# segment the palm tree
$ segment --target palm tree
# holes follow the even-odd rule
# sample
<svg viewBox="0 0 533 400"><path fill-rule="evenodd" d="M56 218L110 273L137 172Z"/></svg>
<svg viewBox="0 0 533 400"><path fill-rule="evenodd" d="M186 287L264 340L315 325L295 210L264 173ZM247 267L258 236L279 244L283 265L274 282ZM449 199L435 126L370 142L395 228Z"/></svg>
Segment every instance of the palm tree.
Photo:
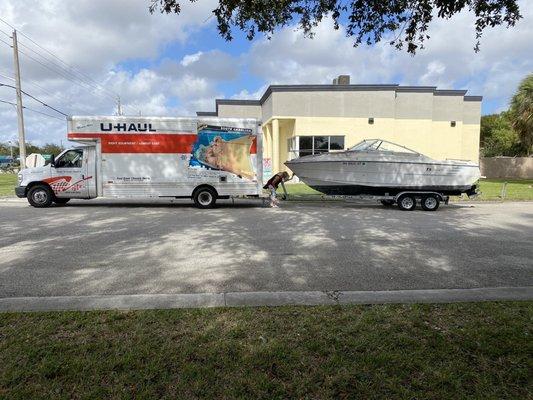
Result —
<svg viewBox="0 0 533 400"><path fill-rule="evenodd" d="M525 149L528 156L532 153L533 147L533 73L527 76L520 84L518 89L512 99L510 108L512 123L514 129L520 137L520 141Z"/></svg>

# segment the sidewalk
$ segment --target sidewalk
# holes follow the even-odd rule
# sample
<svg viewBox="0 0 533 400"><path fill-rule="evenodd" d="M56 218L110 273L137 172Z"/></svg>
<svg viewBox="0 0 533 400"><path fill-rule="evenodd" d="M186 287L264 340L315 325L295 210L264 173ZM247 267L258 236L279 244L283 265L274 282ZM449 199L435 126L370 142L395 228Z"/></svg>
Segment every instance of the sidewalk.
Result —
<svg viewBox="0 0 533 400"><path fill-rule="evenodd" d="M487 301L533 300L533 287L500 287L496 288L450 289L381 291L318 291L256 292L201 293L195 294L163 294L80 296L34 297L0 298L0 312L43 311L120 309L124 310L223 307L303 305L366 304L401 303L441 303Z"/></svg>

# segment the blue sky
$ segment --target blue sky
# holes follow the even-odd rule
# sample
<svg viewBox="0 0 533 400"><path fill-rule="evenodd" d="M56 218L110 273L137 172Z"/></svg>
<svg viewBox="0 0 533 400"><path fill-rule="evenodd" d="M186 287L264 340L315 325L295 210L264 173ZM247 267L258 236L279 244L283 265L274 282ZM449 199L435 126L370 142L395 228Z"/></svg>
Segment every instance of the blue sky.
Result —
<svg viewBox="0 0 533 400"><path fill-rule="evenodd" d="M466 12L448 21L435 20L430 28L431 39L426 43L426 48L413 57L388 45L388 38L376 45L354 47L342 30L334 31L331 20L326 19L317 27L314 39L305 38L293 25L279 29L270 41L260 35L250 43L241 32L234 30L234 40L228 43L217 34L214 18L208 18L217 0L204 0L191 4L185 1L182 15L149 15L146 0L78 0L74 2L55 0L40 2L25 0L4 0L0 5L0 16L76 69L68 71L76 76L80 70L99 86L86 85L45 68L26 56L21 57L23 88L45 102L69 114L112 114L116 111L114 93L120 94L126 113L149 115L192 115L197 111L213 111L215 98L258 98L269 84L313 84L328 83L338 74L351 74L352 83L397 83L407 85L430 85L445 89L467 89L470 95L484 95L483 114L506 110L510 98L520 80L533 71L533 3L524 1L520 2L523 18L515 28L509 30L499 27L485 32L480 53L474 53L473 16ZM26 111L27 137L37 143L58 141L65 136L65 122ZM16 116L12 106L0 104L0 141L16 138ZM0 42L0 75L0 82L9 83L13 75L11 49ZM46 64L59 62L22 36L23 50ZM26 105L38 111L58 115L30 99ZM14 94L4 88L0 93L0 100L14 101ZM9 26L0 24L0 30L9 33ZM0 32L0 39L9 40L8 36Z"/></svg>

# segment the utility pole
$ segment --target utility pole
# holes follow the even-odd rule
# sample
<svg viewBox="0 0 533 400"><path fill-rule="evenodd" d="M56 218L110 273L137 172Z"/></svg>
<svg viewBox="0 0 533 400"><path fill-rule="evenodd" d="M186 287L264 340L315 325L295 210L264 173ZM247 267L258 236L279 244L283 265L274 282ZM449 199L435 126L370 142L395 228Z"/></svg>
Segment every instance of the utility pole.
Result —
<svg viewBox="0 0 533 400"><path fill-rule="evenodd" d="M20 70L18 54L18 50L17 33L14 29L12 38L13 40L14 61L15 81L16 85L17 107L18 125L19 147L20 165L21 169L25 169L26 154L25 137L24 122L23 113L22 96L21 89Z"/></svg>
<svg viewBox="0 0 533 400"><path fill-rule="evenodd" d="M120 96L117 96L117 114L118 116L122 116L123 115L122 113L122 109Z"/></svg>

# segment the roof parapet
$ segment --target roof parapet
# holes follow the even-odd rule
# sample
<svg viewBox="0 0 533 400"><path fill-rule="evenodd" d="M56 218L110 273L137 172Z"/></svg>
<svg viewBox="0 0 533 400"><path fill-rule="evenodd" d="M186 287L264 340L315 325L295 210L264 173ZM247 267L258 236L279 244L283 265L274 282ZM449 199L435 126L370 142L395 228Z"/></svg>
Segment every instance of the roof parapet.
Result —
<svg viewBox="0 0 533 400"><path fill-rule="evenodd" d="M270 97L273 92L304 92L327 91L389 91L402 92L431 93L435 96L463 96L464 101L482 101L482 96L466 96L467 90L447 90L439 89L435 86L401 86L398 84L349 84L347 85L339 84L337 80L337 84L281 85L270 85L266 90L259 100L229 99L215 99L216 108L216 112L196 112L200 116L217 116L219 105L233 105L256 106L261 105Z"/></svg>
<svg viewBox="0 0 533 400"><path fill-rule="evenodd" d="M464 96L463 100L469 102L481 102L483 98L483 96L476 96L473 95L469 96Z"/></svg>

